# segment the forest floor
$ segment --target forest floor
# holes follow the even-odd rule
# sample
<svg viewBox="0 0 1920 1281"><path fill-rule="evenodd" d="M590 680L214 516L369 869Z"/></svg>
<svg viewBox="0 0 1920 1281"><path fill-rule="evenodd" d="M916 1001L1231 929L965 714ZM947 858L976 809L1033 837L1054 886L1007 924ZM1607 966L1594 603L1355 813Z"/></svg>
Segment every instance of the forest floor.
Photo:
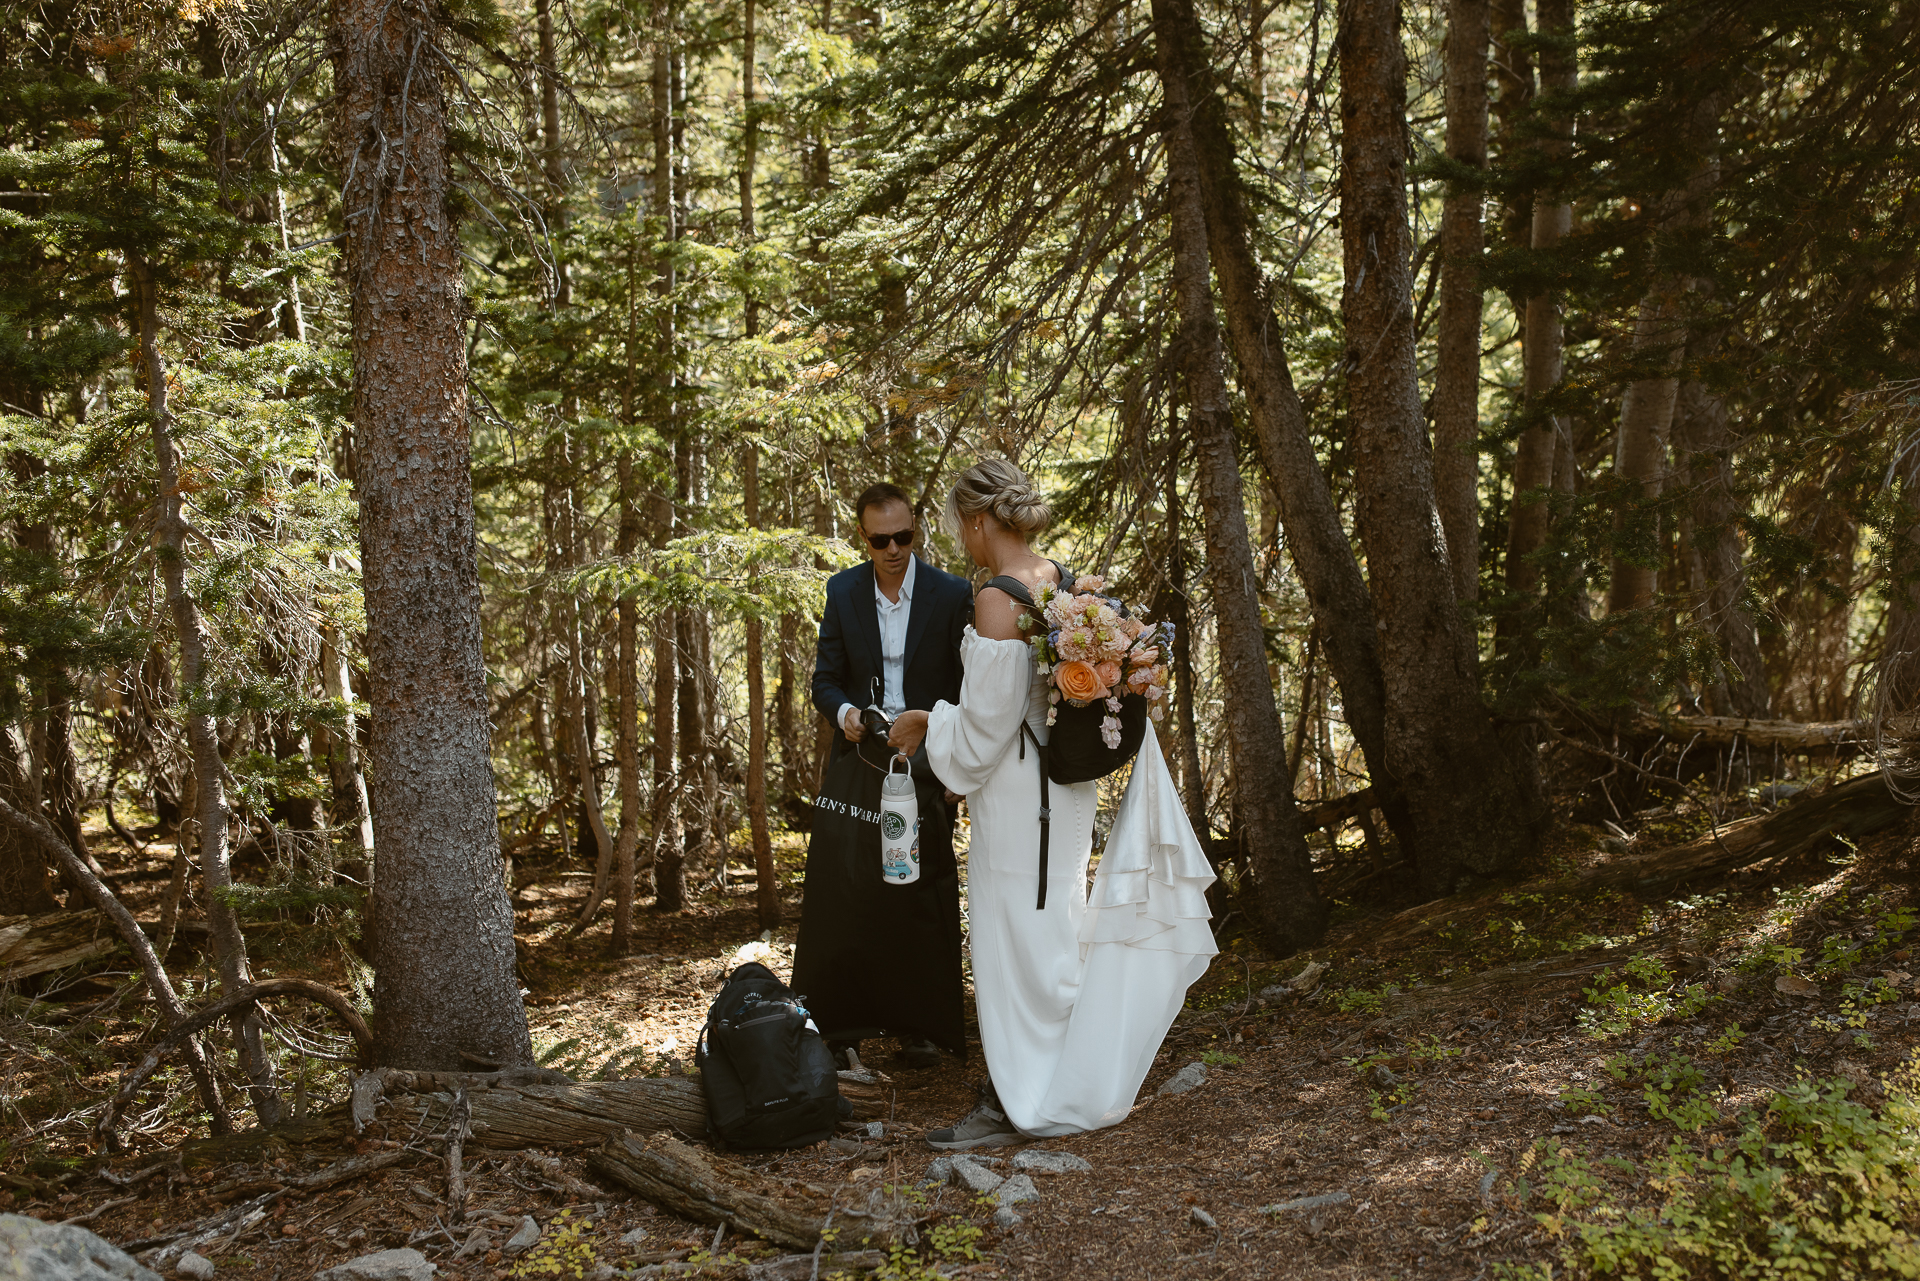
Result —
<svg viewBox="0 0 1920 1281"><path fill-rule="evenodd" d="M1084 1156L1092 1172L1034 1176L1041 1194L1011 1227L995 1225L990 1203L949 1186L915 1191L948 1226L883 1276L1076 1277L1520 1277L1649 1249L1731 1263L1785 1211L1736 1179L1700 1227L1672 1210L1736 1152L1764 1171L1770 1142L1801 1142L1818 1157L1831 1134L1912 1173L1909 1058L1920 1013L1908 962L1915 831L1903 826L1855 849L1842 844L1655 900L1614 892L1568 900L1532 891L1524 880L1401 912L1344 909L1322 948L1275 963L1227 920L1220 954L1159 1054L1132 1118L1109 1130L1032 1145ZM562 1164L479 1150L470 1155L468 1217L456 1231L446 1221L444 1164L423 1158L324 1194L282 1197L265 1219L209 1250L222 1276L292 1281L372 1250L412 1244L451 1278L591 1274L597 1265L737 1277L772 1248L723 1239L615 1190L592 1196L579 1152L552 1151ZM758 936L750 879L707 890L684 916L639 913L635 955L609 958L606 920L570 937L587 879L555 853L547 864L520 862L515 903L530 1021L541 1060L583 1078L680 1071L728 963ZM122 1018L138 1002L99 978L6 1002L0 1091L19 1126L0 1154L1 1207L51 1220L78 1218L117 1244L155 1239L212 1216L243 1182L320 1167L342 1154L283 1147L265 1163L174 1164L130 1190L83 1170L85 1123L141 1034ZM921 1135L966 1113L984 1070L975 1041L968 1062L915 1071L896 1064L885 1042L863 1047L889 1095L883 1134L750 1161L817 1184L920 1185L934 1157ZM153 1168L159 1151L188 1137L186 1093L175 1076L172 1101L150 1107L117 1171ZM282 945L262 929L261 969L349 982L347 954ZM1607 859L1600 830L1563 822L1539 864L1542 879ZM1704 816L1647 811L1633 852L1692 835ZM162 861L122 858L120 888L139 911L160 893ZM525 1214L544 1228L543 1243L512 1259L500 1247ZM777 970L790 961L798 892L770 941ZM1203 1062L1206 1081L1185 1094L1156 1093L1178 1070ZM783 884L796 885L804 852L795 837L782 844ZM319 1063L311 1096L339 1095L339 1069ZM1852 1206L1802 1232L1847 1233ZM1805 1194L1815 1176L1804 1162L1781 1177Z"/></svg>

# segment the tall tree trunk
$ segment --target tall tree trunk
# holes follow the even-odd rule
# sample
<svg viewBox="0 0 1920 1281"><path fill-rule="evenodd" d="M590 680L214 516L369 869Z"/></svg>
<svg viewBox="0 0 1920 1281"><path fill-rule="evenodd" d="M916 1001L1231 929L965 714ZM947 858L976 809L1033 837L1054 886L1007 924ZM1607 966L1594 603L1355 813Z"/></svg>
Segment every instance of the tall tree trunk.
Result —
<svg viewBox="0 0 1920 1281"><path fill-rule="evenodd" d="M1455 171L1447 187L1441 218L1441 275L1434 396L1433 454L1437 503L1460 599L1470 601L1477 597L1479 558L1479 401L1483 292L1480 263L1485 249L1482 216L1485 194L1482 179L1488 155L1488 92L1489 0L1449 0L1446 55L1446 154L1457 170L1472 170L1472 177Z"/></svg>
<svg viewBox="0 0 1920 1281"><path fill-rule="evenodd" d="M546 219L553 255L553 299L556 310L570 306L570 278L560 242L551 238L564 228L566 216L564 203L565 169L562 149L557 50L551 0L535 0L536 24L539 54L539 79L543 141L542 164L549 191Z"/></svg>
<svg viewBox="0 0 1920 1281"><path fill-rule="evenodd" d="M781 922L782 908L773 858L767 800L767 734L761 618L753 614L746 619L747 696L749 711L749 755L746 783L746 797L753 848L759 920L763 929L772 929ZM743 464L746 515L751 528L761 528L758 446L751 439L744 445Z"/></svg>
<svg viewBox="0 0 1920 1281"><path fill-rule="evenodd" d="M232 992L251 980L243 933L227 895L231 892L229 837L230 813L224 791L225 768L220 753L218 730L212 714L191 709L190 701L204 690L207 639L201 612L185 581L185 551L189 526L184 516L179 462L172 436L168 374L158 341L158 286L152 266L144 256L130 253L128 263L138 296L141 358L147 383L158 489L154 527L156 550L180 650L180 698L190 706L185 718L196 779L196 812L210 939L223 985ZM233 1020L238 1054L250 1084L250 1099L262 1125L274 1125L281 1117L280 1101L274 1087L274 1068L262 1042L257 1017L249 1013Z"/></svg>
<svg viewBox="0 0 1920 1281"><path fill-rule="evenodd" d="M611 945L614 955L626 955L632 947L632 917L635 893L635 859L640 827L640 769L638 739L638 623L636 602L623 594L617 604L617 658L616 691L619 720L617 742L620 815L614 876L615 909ZM640 429L636 418L637 368L639 357L637 264L635 248L630 244L626 263L628 316L625 346L626 374L623 388L622 424L630 438L621 442L616 460L619 510L616 554L624 561L637 553L641 532L631 436Z"/></svg>
<svg viewBox="0 0 1920 1281"><path fill-rule="evenodd" d="M781 922L782 907L773 857L768 808L768 743L762 619L755 613L746 619L747 694L749 709L749 757L747 766L746 795L755 869L758 914L762 929L772 929ZM745 0L743 20L742 81L743 141L739 181L743 243L751 245L756 237L754 187L758 145L756 21L756 0ZM751 528L764 529L760 489L760 460L757 442L750 438L744 445L742 462L745 514ZM758 302L750 293L743 300L743 332L748 341L758 337Z"/></svg>
<svg viewBox="0 0 1920 1281"><path fill-rule="evenodd" d="M656 912L678 912L686 907L685 858L681 829L683 783L676 765L679 671L682 658L678 642L680 623L677 609L661 608L655 622L654 665L652 841ZM652 213L665 240L677 237L674 191L671 66L664 39L653 58L651 73L651 121L653 148ZM672 301L676 280L672 257L661 258L654 287L665 304L661 309L659 367L664 373L660 394L662 417L669 423L669 440L678 431L673 425L677 413L676 336ZM675 536L676 514L671 492L661 491L656 496L654 511L656 537L662 545ZM665 16L670 34L675 10L670 5Z"/></svg>
<svg viewBox="0 0 1920 1281"><path fill-rule="evenodd" d="M1735 486L1732 459L1734 446L1725 399L1696 380L1687 380L1678 393L1674 437L1676 473L1687 486L1687 507L1694 531L1685 552L1695 616L1719 641L1729 671L1718 676L1711 686L1714 713L1765 720L1774 714L1769 682L1754 619L1748 604L1746 563L1737 525L1744 509Z"/></svg>
<svg viewBox="0 0 1920 1281"><path fill-rule="evenodd" d="M1489 0L1489 29L1493 78L1497 92L1489 107L1496 122L1490 141L1497 144L1497 160L1502 168L1510 168L1532 141L1520 129L1535 93L1535 75L1529 45L1528 19L1525 0ZM1506 202L1496 225L1498 246L1514 250L1529 246L1532 203L1530 194L1522 192ZM1525 298L1509 297L1514 315L1524 314Z"/></svg>
<svg viewBox="0 0 1920 1281"><path fill-rule="evenodd" d="M0 916L40 914L59 910L60 906L53 893L55 866L43 844L6 828L0 830ZM0 725L0 800L24 812L38 813L39 806L21 757L21 748L10 726Z"/></svg>
<svg viewBox="0 0 1920 1281"><path fill-rule="evenodd" d="M1663 560L1659 501L1664 489L1668 449L1690 319L1685 313L1689 279L1662 267L1640 302L1632 345L1634 357L1644 371L1624 393L1617 431L1614 470L1620 482L1620 509L1616 512L1608 603L1609 613L1648 608L1659 590L1658 566ZM1653 231L1656 259L1664 242L1706 226L1718 175L1717 154L1719 94L1710 94L1691 106L1684 126L1698 158L1684 186L1659 199Z"/></svg>
<svg viewBox="0 0 1920 1281"><path fill-rule="evenodd" d="M1189 79L1167 39L1156 40L1164 96L1174 288L1197 474L1210 553L1208 565L1222 678L1227 690L1226 717L1240 830L1254 877L1253 909L1265 942L1280 955L1316 944L1324 931L1329 907L1315 884L1310 857L1283 768L1273 766L1285 758L1285 737L1268 672L1264 631L1256 588L1258 578L1249 538L1231 404L1225 380L1222 341L1209 277L1206 215L1190 118ZM1170 0L1155 0L1156 20Z"/></svg>
<svg viewBox="0 0 1920 1281"><path fill-rule="evenodd" d="M1505 580L1518 597L1531 597L1540 587L1540 568L1536 560L1550 533L1551 509L1547 495L1554 488L1557 457L1571 429L1565 416L1552 413L1548 401L1562 380L1564 363L1563 321L1559 294L1550 292L1529 297L1524 304L1523 374L1525 413L1516 445ZM1538 23L1543 42L1540 63L1540 88L1543 96L1569 96L1577 86L1572 0L1543 0L1538 6ZM1529 244L1536 254L1552 253L1570 230L1572 210L1556 193L1544 192L1534 197ZM1555 107L1550 137L1533 143L1549 158L1563 157L1571 148L1572 135L1571 109ZM1517 621L1506 629L1508 639L1515 639L1535 629Z"/></svg>
<svg viewBox="0 0 1920 1281"><path fill-rule="evenodd" d="M328 730L327 749L333 800L332 823L349 828L361 863L360 875L366 875L373 852L373 825L364 775L360 766L350 676L339 629L329 626L322 629L320 653L323 687L328 698L343 704L344 728L338 735Z"/></svg>
<svg viewBox="0 0 1920 1281"><path fill-rule="evenodd" d="M1336 44L1341 82L1341 225L1345 281L1343 304L1355 452L1358 526L1368 559L1386 694L1388 771L1400 782L1416 840L1410 844L1425 890L1436 895L1452 891L1463 869L1486 874L1509 865L1528 850L1544 809L1532 756L1499 737L1479 696L1475 638L1461 615L1435 500L1420 399L1412 319L1411 243L1406 210L1405 58L1400 36L1398 0L1341 0Z"/></svg>
<svg viewBox="0 0 1920 1281"><path fill-rule="evenodd" d="M1407 838L1397 779L1386 763L1384 696L1371 599L1314 448L1285 355L1283 340L1253 251L1251 225L1224 106L1213 83L1204 36L1191 0L1155 0L1153 11L1164 87L1173 75L1186 106L1180 122L1189 124L1212 264L1219 280L1222 306L1261 460L1279 503L1287 545L1326 641L1329 664L1342 692L1349 727L1366 760L1383 809L1403 840Z"/></svg>
<svg viewBox="0 0 1920 1281"><path fill-rule="evenodd" d="M378 854L371 908L376 1054L380 1063L432 1070L532 1063L531 1043L514 967L513 916L503 881L481 629L461 277L448 168L447 106L441 74L431 55L440 38L437 11L416 0L336 0L332 47L347 233L346 277L351 289L357 482L372 714L370 788Z"/></svg>

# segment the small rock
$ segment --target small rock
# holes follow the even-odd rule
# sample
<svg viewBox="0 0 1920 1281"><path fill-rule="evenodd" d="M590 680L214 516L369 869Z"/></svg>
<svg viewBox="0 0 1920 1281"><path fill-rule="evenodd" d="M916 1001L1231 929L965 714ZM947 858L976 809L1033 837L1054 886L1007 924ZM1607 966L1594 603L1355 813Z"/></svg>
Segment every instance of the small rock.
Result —
<svg viewBox="0 0 1920 1281"><path fill-rule="evenodd" d="M945 1184L951 1180L953 1166L951 1157L943 1156L933 1160L926 1171L925 1178L929 1181L940 1184Z"/></svg>
<svg viewBox="0 0 1920 1281"><path fill-rule="evenodd" d="M1597 845L1602 851L1612 854L1626 854L1630 847L1628 841L1614 836L1605 836L1598 839Z"/></svg>
<svg viewBox="0 0 1920 1281"><path fill-rule="evenodd" d="M1000 1206L1010 1206L1037 1199L1040 1195L1030 1176L1023 1174L1017 1174L1001 1182L994 1194L994 1199Z"/></svg>
<svg viewBox="0 0 1920 1281"><path fill-rule="evenodd" d="M1817 996L1822 991L1818 984L1795 974L1788 973L1777 976L1774 984L1776 991L1793 996Z"/></svg>
<svg viewBox="0 0 1920 1281"><path fill-rule="evenodd" d="M1218 1223L1210 1213L1198 1206L1193 1206L1190 1211L1190 1220L1197 1225L1211 1229L1218 1229Z"/></svg>
<svg viewBox="0 0 1920 1281"><path fill-rule="evenodd" d="M633 1246L641 1244L648 1235L646 1227L637 1227L618 1237L618 1243L627 1246Z"/></svg>
<svg viewBox="0 0 1920 1281"><path fill-rule="evenodd" d="M160 1281L159 1275L94 1233L76 1225L51 1224L26 1216L0 1213L0 1277L57 1278L61 1281Z"/></svg>
<svg viewBox="0 0 1920 1281"><path fill-rule="evenodd" d="M1262 1000L1276 1000L1288 997L1293 994L1293 990L1284 984L1275 984L1263 988L1258 994L1258 998Z"/></svg>
<svg viewBox="0 0 1920 1281"><path fill-rule="evenodd" d="M317 1274L314 1281L430 1281L438 1268L418 1251L409 1247L385 1250L359 1257Z"/></svg>
<svg viewBox="0 0 1920 1281"><path fill-rule="evenodd" d="M520 1254L533 1246L541 1238L541 1229L536 1221L530 1216L523 1216L519 1226L504 1244L503 1249L508 1256Z"/></svg>
<svg viewBox="0 0 1920 1281"><path fill-rule="evenodd" d="M212 1260L193 1251L187 1251L177 1261L174 1268L176 1275L201 1281L214 1276L218 1268Z"/></svg>
<svg viewBox="0 0 1920 1281"><path fill-rule="evenodd" d="M1093 1167L1085 1158L1071 1153L1029 1149L1021 1152L1013 1158L1012 1165L1015 1170L1055 1174L1074 1172L1090 1172Z"/></svg>
<svg viewBox="0 0 1920 1281"><path fill-rule="evenodd" d="M1491 1205L1491 1193L1498 1176L1498 1170L1489 1169L1483 1176L1479 1183L1479 1198L1483 1204Z"/></svg>
<svg viewBox="0 0 1920 1281"><path fill-rule="evenodd" d="M1259 1212L1272 1215L1286 1212L1324 1208L1347 1203L1352 1199L1346 1192L1334 1192L1294 1199L1261 1207Z"/></svg>
<svg viewBox="0 0 1920 1281"><path fill-rule="evenodd" d="M950 1159L951 1177L955 1184L977 1194L988 1194L993 1192L1004 1182L1003 1178L967 1156L957 1155Z"/></svg>
<svg viewBox="0 0 1920 1281"><path fill-rule="evenodd" d="M1299 974L1284 982L1284 986L1295 993L1306 994L1316 989L1330 968L1329 964L1315 961L1311 963Z"/></svg>
<svg viewBox="0 0 1920 1281"><path fill-rule="evenodd" d="M1183 1094L1203 1084L1207 1078L1207 1068L1205 1064L1196 1061L1183 1068L1159 1087L1157 1094L1162 1096Z"/></svg>
<svg viewBox="0 0 1920 1281"><path fill-rule="evenodd" d="M484 1255L491 1247L492 1243L491 1235L484 1226L476 1226L453 1256L455 1261L474 1254Z"/></svg>
<svg viewBox="0 0 1920 1281"><path fill-rule="evenodd" d="M1383 1063L1375 1063L1370 1068L1369 1075L1374 1085L1382 1089L1391 1089L1399 1084L1399 1080L1395 1073Z"/></svg>
<svg viewBox="0 0 1920 1281"><path fill-rule="evenodd" d="M1008 1206L1003 1206L994 1211L991 1221L997 1226L1003 1228L1010 1228L1023 1223L1023 1217Z"/></svg>
<svg viewBox="0 0 1920 1281"><path fill-rule="evenodd" d="M884 1136L884 1123L877 1121L872 1121L865 1126L865 1134L868 1139L878 1139Z"/></svg>

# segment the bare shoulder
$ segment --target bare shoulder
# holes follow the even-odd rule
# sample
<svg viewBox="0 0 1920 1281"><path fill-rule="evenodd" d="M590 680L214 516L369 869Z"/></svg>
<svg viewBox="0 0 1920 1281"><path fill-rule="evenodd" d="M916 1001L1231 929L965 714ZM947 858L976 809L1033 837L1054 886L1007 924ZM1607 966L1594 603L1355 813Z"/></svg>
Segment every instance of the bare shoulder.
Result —
<svg viewBox="0 0 1920 1281"><path fill-rule="evenodd" d="M1023 639L1024 635L1017 623L1025 608L1004 590L991 586L982 587L975 600L974 625L976 632L983 637L996 640Z"/></svg>

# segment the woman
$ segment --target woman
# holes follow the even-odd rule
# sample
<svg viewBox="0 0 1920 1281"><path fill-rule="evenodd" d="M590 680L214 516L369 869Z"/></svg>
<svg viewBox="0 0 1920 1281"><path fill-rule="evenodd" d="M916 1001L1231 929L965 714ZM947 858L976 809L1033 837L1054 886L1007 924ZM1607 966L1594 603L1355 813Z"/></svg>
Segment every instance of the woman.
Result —
<svg viewBox="0 0 1920 1281"><path fill-rule="evenodd" d="M950 1150L994 1146L1100 1128L1124 1120L1186 992L1216 952L1204 892L1214 877L1182 808L1151 729L1143 744L1091 890L1087 878L1098 784L1050 785L1051 831L1045 907L1037 909L1040 755L1024 746L1023 724L1047 742L1047 688L1018 623L1026 607L991 583L976 596L974 625L963 634L961 702L906 713L896 720L889 743L909 754L925 739L930 765L950 790L967 795L972 824L967 888L970 941L979 1025L991 1079L980 1106L957 1126L928 1133L931 1146ZM1033 552L1029 540L1049 522L1050 509L1018 467L987 459L963 474L948 503L947 516L973 560L996 577L1011 576L1033 591L1043 584L1072 586L1061 567Z"/></svg>

